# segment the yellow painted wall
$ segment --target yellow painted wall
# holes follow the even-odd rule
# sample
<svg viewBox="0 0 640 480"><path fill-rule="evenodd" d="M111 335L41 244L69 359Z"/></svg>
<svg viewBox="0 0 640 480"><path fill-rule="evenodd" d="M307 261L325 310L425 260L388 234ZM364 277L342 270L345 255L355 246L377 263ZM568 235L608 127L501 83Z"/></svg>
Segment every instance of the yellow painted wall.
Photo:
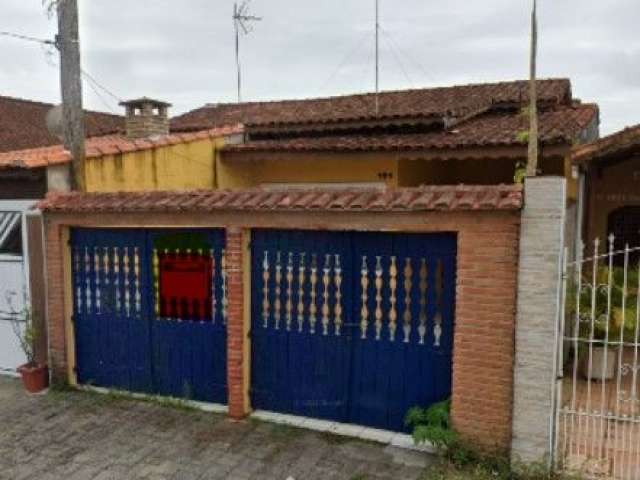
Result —
<svg viewBox="0 0 640 480"><path fill-rule="evenodd" d="M283 183L303 184L308 183L375 183L384 182L389 186L397 186L398 172L398 164L395 155L365 154L306 154L302 155L288 155L247 160L236 158L217 161L218 187L222 189L236 189ZM382 173L387 174L388 178L382 179L378 176Z"/></svg>
<svg viewBox="0 0 640 480"><path fill-rule="evenodd" d="M169 146L162 146L154 149L114 155L107 155L97 158L87 159L85 169L86 189L90 192L170 190L199 189L212 189L216 187L215 168L215 159L219 150L223 144L223 139L204 139L198 141Z"/></svg>

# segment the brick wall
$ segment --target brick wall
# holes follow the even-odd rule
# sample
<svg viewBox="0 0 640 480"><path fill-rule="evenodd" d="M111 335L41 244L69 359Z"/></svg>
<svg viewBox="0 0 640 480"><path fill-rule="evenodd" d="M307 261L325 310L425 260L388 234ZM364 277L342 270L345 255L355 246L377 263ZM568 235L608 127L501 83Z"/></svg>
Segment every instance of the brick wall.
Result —
<svg viewBox="0 0 640 480"><path fill-rule="evenodd" d="M520 211L481 211L477 212L384 213L326 212L276 212L246 213L224 212L204 214L176 213L138 214L47 214L49 306L50 358L56 378L65 378L67 367L65 343L64 277L61 236L67 226L104 227L157 227L161 226L227 228L228 309L228 371L230 415L239 419L247 414L248 362L248 339L246 334L249 321L245 301L249 301L243 279L243 267L249 254L242 242L250 228L284 228L382 231L397 232L455 232L458 236L458 258L456 318L453 366L453 422L460 433L473 442L488 449L508 450L511 442L515 312Z"/></svg>

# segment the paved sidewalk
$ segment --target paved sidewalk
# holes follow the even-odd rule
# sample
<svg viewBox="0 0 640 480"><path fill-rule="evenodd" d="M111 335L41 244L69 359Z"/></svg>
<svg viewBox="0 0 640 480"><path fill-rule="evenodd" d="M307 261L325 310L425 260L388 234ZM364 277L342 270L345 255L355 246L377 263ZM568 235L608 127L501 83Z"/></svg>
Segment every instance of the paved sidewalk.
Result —
<svg viewBox="0 0 640 480"><path fill-rule="evenodd" d="M400 450L391 447L255 421L233 422L223 416L180 408L89 393L57 392L37 397L26 396L17 380L0 377L0 480L70 480L173 479L177 480L234 479L320 480L419 479L429 459L425 454Z"/></svg>

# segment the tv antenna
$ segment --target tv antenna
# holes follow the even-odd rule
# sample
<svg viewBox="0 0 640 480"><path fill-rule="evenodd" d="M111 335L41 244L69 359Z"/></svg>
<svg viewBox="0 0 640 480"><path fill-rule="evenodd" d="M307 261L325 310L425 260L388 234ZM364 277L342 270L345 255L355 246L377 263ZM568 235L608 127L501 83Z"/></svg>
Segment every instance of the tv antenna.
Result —
<svg viewBox="0 0 640 480"><path fill-rule="evenodd" d="M238 103L242 103L242 80L240 54L240 33L247 35L253 31L252 23L261 21L263 17L260 17L249 15L249 5L252 0L245 0L239 5L238 3L234 3L234 12L233 17L235 32L235 45L237 72L237 91Z"/></svg>

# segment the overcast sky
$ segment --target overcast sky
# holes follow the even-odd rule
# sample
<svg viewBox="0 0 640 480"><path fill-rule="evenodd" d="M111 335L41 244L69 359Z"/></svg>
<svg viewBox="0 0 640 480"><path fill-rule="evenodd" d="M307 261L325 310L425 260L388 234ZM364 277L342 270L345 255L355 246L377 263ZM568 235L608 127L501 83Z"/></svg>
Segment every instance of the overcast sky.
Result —
<svg viewBox="0 0 640 480"><path fill-rule="evenodd" d="M173 113L179 113L209 102L226 102L235 100L235 73L232 14L233 0L80 0L81 42L84 69L121 99L146 95L174 103ZM384 90L527 78L530 0L381 0L381 85ZM242 38L245 87L244 99L255 100L334 95L372 90L374 83L374 0L252 0L252 12L265 18L249 36ZM638 32L639 0L540 0L540 77L571 77L576 98L600 104L603 134L640 121L640 36ZM57 58L36 44L0 37L0 94L52 102L59 102ZM48 19L39 0L0 0L0 31L10 31L43 38L52 38L56 30L55 19ZM85 84L85 104L91 109L119 111L116 100L101 91L102 99Z"/></svg>

